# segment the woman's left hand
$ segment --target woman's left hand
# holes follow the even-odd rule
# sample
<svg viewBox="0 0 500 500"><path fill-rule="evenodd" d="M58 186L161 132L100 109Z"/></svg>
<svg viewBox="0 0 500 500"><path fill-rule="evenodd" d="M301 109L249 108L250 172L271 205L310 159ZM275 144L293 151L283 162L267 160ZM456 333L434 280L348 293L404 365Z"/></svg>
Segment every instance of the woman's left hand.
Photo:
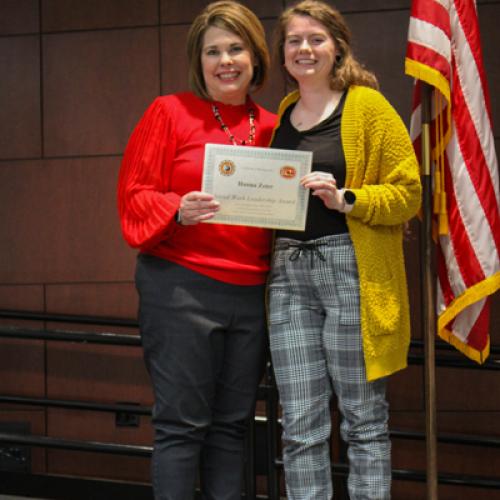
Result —
<svg viewBox="0 0 500 500"><path fill-rule="evenodd" d="M342 191L337 188L336 181L331 173L320 171L314 171L304 176L300 182L303 187L312 191L312 195L320 198L327 208L336 210L343 211L345 207L345 203Z"/></svg>

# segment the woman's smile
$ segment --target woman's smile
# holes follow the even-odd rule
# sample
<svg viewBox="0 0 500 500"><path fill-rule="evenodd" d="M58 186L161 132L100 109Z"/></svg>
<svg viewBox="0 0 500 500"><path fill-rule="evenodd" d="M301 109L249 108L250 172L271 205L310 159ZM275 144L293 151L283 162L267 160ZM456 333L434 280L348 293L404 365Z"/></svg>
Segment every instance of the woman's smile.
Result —
<svg viewBox="0 0 500 500"><path fill-rule="evenodd" d="M303 78L323 80L327 81L330 77L335 62L336 50L335 44L331 36L323 25L311 17L297 15L292 17L287 27L284 49L284 54L285 66L287 70L297 81L301 81Z"/></svg>
<svg viewBox="0 0 500 500"><path fill-rule="evenodd" d="M244 41L236 34L212 25L205 33L201 59L203 75L207 91L212 99L228 104L238 105L245 102L253 76L253 59L252 54Z"/></svg>

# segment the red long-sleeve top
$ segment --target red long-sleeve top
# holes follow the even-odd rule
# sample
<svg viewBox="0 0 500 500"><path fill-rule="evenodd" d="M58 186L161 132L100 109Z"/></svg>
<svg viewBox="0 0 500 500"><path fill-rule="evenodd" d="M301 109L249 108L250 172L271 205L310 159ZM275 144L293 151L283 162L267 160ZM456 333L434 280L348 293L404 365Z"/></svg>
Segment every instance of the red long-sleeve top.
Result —
<svg viewBox="0 0 500 500"><path fill-rule="evenodd" d="M118 182L118 205L123 235L128 243L142 252L163 258L220 281L241 285L263 284L269 267L269 259L271 234L269 230L251 227L201 223L190 226L182 226L175 222L175 214L179 207L181 197L190 191L201 190L202 173L205 143L229 144L228 136L220 127L213 114L210 102L199 98L191 93L180 93L156 98L147 110L132 133L123 158ZM255 111L255 146L268 146L276 116L249 100L245 105L234 106L217 103L223 121L236 138L247 138L249 133L249 104Z"/></svg>

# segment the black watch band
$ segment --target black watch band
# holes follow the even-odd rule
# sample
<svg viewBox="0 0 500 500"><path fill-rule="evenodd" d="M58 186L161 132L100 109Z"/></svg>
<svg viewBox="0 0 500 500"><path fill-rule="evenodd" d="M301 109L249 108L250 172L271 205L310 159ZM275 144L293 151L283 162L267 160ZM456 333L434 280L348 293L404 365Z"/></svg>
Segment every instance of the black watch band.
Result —
<svg viewBox="0 0 500 500"><path fill-rule="evenodd" d="M345 203L349 205L353 205L355 203L356 199L356 195L352 191L348 190L344 190L344 192L343 194Z"/></svg>

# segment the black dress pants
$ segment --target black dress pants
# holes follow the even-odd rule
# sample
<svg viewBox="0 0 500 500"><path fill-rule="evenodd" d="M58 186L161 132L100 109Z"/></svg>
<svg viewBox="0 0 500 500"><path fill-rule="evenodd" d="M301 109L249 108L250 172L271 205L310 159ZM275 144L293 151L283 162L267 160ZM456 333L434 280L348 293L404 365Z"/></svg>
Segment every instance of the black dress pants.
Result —
<svg viewBox="0 0 500 500"><path fill-rule="evenodd" d="M155 436L152 464L152 482L156 500L193 500L198 476L204 500L240 500L242 486L245 430L254 407L256 391L262 372L266 339L265 326L264 286L238 286L217 281L160 258L141 254L138 258L136 273L136 284L140 299L139 320L145 360L152 382L155 398L153 417Z"/></svg>

